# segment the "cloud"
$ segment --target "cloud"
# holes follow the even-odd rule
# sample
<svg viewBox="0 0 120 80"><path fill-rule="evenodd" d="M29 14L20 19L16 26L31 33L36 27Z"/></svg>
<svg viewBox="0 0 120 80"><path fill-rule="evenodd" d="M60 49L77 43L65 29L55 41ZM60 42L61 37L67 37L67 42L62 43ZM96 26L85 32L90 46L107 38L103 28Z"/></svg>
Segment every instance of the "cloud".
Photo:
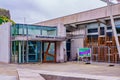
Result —
<svg viewBox="0 0 120 80"><path fill-rule="evenodd" d="M33 23L42 21L54 18L63 16L79 12L84 11L91 9L93 9L99 7L107 5L99 0L0 0L0 7L3 8L10 10L11 16L14 21L18 23L24 23L24 16L26 19L26 23Z"/></svg>

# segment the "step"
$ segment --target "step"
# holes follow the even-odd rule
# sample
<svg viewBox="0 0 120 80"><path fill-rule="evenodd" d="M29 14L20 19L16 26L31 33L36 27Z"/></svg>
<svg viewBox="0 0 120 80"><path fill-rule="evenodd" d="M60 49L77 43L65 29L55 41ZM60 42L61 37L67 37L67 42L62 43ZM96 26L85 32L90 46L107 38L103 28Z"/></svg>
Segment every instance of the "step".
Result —
<svg viewBox="0 0 120 80"><path fill-rule="evenodd" d="M17 80L16 76L12 76L0 75L0 80Z"/></svg>
<svg viewBox="0 0 120 80"><path fill-rule="evenodd" d="M18 69L17 72L18 70L19 80L46 80L38 73L32 72L28 70L26 70Z"/></svg>

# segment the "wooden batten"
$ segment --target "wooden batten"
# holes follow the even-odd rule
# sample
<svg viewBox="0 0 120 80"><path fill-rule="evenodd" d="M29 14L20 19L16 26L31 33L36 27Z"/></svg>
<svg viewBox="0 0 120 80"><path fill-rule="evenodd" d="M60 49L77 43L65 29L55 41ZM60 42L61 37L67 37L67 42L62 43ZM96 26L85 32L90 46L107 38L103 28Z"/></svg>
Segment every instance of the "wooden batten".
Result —
<svg viewBox="0 0 120 80"><path fill-rule="evenodd" d="M106 37L98 37L97 39L93 38L90 38L90 39L86 37L85 40L85 47L89 47L92 46L92 51L93 49L92 53L93 51L92 55L93 57L93 61L108 62L109 62L109 60L110 58L110 62L114 63L118 63L119 59L119 55L117 49L114 36L112 37L104 36ZM120 38L119 36L119 40L120 42Z"/></svg>

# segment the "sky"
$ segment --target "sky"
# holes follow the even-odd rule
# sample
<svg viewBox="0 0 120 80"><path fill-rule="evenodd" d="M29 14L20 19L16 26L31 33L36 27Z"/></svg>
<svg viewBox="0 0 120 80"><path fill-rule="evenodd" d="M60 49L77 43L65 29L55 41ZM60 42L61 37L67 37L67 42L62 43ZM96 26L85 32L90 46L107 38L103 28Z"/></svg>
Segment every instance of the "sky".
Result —
<svg viewBox="0 0 120 80"><path fill-rule="evenodd" d="M0 8L4 8L5 9L10 10L11 18L13 20L17 23L33 24L39 22L52 19L59 17L60 17L76 13L88 10L97 8L101 7L106 6L106 3L103 2L99 0L0 0Z"/></svg>

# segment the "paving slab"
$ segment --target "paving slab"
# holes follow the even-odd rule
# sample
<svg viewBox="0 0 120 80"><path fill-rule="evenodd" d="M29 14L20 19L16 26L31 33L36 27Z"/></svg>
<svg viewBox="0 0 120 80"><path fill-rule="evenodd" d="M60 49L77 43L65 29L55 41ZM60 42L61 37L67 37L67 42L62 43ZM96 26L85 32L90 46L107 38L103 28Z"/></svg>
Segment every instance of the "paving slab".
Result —
<svg viewBox="0 0 120 80"><path fill-rule="evenodd" d="M0 80L17 80L16 76L12 76L0 75Z"/></svg>
<svg viewBox="0 0 120 80"><path fill-rule="evenodd" d="M30 70L18 69L17 69L19 77L19 80L45 80L40 74L35 72L31 72Z"/></svg>

